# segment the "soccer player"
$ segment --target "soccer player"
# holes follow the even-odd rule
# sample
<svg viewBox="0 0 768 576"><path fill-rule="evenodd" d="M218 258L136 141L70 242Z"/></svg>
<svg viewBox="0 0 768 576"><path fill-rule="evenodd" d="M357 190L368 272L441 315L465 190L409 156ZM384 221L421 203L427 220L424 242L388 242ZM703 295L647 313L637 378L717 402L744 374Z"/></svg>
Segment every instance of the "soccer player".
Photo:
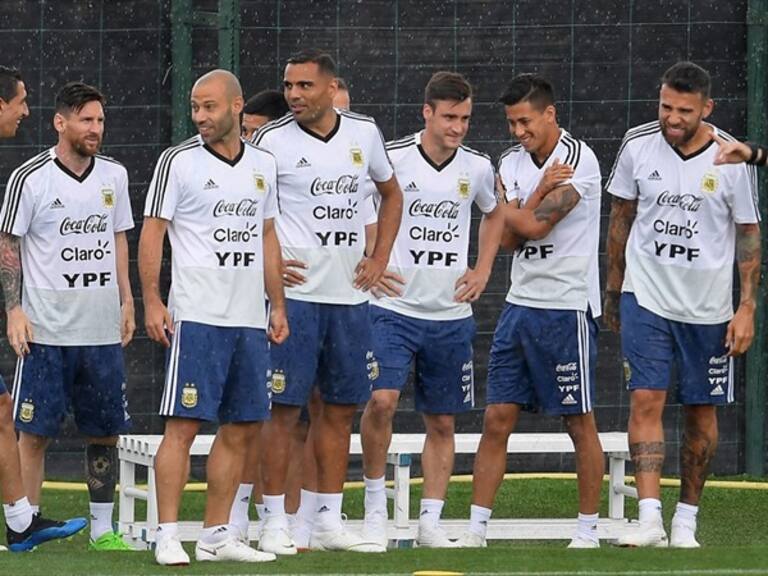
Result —
<svg viewBox="0 0 768 576"><path fill-rule="evenodd" d="M6 527L7 542L12 551L25 551L52 539L69 537L85 527L87 523L84 518L75 518L65 522L49 520L36 513L25 493L20 464L16 433L13 422L13 403L4 382L0 376L0 484ZM26 89L20 72L0 65L0 138L6 139L15 137L19 125L29 114ZM18 237L0 231L0 279L5 297L5 307L8 317L17 316L21 305L21 269ZM19 357L27 348L30 335L24 329L19 334L8 329L8 342ZM5 546L0 546L0 551L6 551Z"/></svg>
<svg viewBox="0 0 768 576"><path fill-rule="evenodd" d="M190 561L178 538L178 510L188 471L189 449L204 420L220 423L207 464L208 490L203 530L195 548L196 560L259 562L275 560L275 556L252 549L240 540L238 530L228 525L230 510L243 470L248 442L257 441L261 422L269 416L267 377L269 362L267 338L276 343L284 341L288 333L280 270L280 251L273 220L277 204L274 157L240 139L239 117L244 103L238 78L225 70L215 70L200 77L193 86L191 97L192 118L200 134L161 154L148 192L139 249L139 268L145 303L145 321L149 337L169 348L165 386L159 413L165 417L165 431L156 459L159 522L155 560L162 565L186 565ZM161 301L159 279L166 230L172 247L172 279L167 308ZM269 315L264 303L265 289L270 301Z"/></svg>
<svg viewBox="0 0 768 576"><path fill-rule="evenodd" d="M506 197L504 246L516 249L511 272L511 285L495 332L489 361L486 409L482 436L474 464L470 526L461 541L464 546L485 546L487 523L491 516L494 498L505 472L507 459L506 444L522 409L542 408L545 413L561 416L575 447L579 494L578 528L569 548L598 548L597 521L604 460L593 413L597 325L594 318L600 315L598 257L601 182L598 161L590 148L558 126L553 87L544 77L524 73L511 80L501 97L510 133L518 142L501 155L498 169L501 187Z"/></svg>
<svg viewBox="0 0 768 576"><path fill-rule="evenodd" d="M631 397L628 432L639 498L640 528L619 538L619 544L634 546L668 546L668 541L662 520L659 483L665 454L662 416L673 365L678 367L678 399L684 406L684 436L680 448L681 490L671 528L670 546L695 548L698 505L718 439L716 406L734 401L733 358L747 351L754 336L754 314L760 269L760 229L753 169L742 165L715 166L718 149L711 137L714 133L731 142L733 138L704 121L713 110L708 72L692 62L679 62L665 72L660 84L658 120L628 130L623 140L606 189L613 195L607 244L608 266L604 316L609 329L621 332L625 376ZM735 253L740 275L740 302L735 315L732 307L733 263Z"/></svg>
<svg viewBox="0 0 768 576"><path fill-rule="evenodd" d="M33 505L39 505L44 471L45 451L71 406L79 432L86 436L86 477L90 498L91 548L97 550L134 550L111 528L117 472L117 436L130 430L122 348L131 341L135 327L133 300L129 280L127 231L133 227L126 169L113 159L99 155L104 129L104 97L95 87L71 81L56 94L53 125L58 134L58 143L17 168L10 178L0 216L0 230L5 239L3 284L8 308L8 339L19 355L13 391L16 428L20 431L19 450L25 489ZM21 255L10 267L11 257Z"/></svg>
<svg viewBox="0 0 768 576"><path fill-rule="evenodd" d="M371 300L374 352L380 371L361 422L364 461L365 501L364 535L386 547L387 505L385 490L386 456L392 433L392 421L402 389L407 382L412 364L416 363L416 409L422 412L427 434L422 459L424 481L417 541L420 547L455 547L459 544L448 539L439 522L454 461L453 440L455 414L469 410L474 406L473 341L475 326L470 302L478 300L489 280L504 224L504 214L496 199L493 167L489 157L461 144L468 131L472 108L472 87L461 74L441 71L433 75L426 86L423 106L424 130L387 145L399 183L404 182L404 216L389 265L389 273L381 285L381 298ZM474 269L467 265L472 206L474 202L484 215L480 225L478 257Z"/></svg>
<svg viewBox="0 0 768 576"><path fill-rule="evenodd" d="M296 546L289 536L284 500L290 444L285 441L295 429L301 406L306 403L317 381L322 395L322 408L313 440L318 469L317 513L309 547L383 553L384 548L344 529L341 516L342 492L346 475L351 427L357 404L368 401L371 383L378 375L378 366L372 354L367 291L378 281L386 267L400 220L403 198L387 156L381 134L372 118L334 109L333 100L337 90L335 63L328 54L310 49L289 59L284 72L284 91L293 115L265 126L256 136L256 143L273 152L277 158L280 207L277 224L285 259L306 262L305 283L286 289L288 318L293 332L284 345L272 347L272 418L264 430L265 443L271 447L264 457L264 499L266 519L258 547L281 554L296 554ZM364 196L360 187L369 174L382 197L376 244L371 257L364 257Z"/></svg>
<svg viewBox="0 0 768 576"><path fill-rule="evenodd" d="M243 139L251 140L256 131L267 123L283 116L289 112L289 109L282 92L275 90L263 90L250 98L246 101L243 109L241 130Z"/></svg>

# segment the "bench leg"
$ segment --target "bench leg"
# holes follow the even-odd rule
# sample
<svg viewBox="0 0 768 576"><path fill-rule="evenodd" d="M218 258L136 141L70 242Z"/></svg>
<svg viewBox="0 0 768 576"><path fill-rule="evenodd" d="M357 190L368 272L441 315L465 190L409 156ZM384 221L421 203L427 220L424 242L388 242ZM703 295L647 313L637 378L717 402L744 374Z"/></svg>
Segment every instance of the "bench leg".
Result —
<svg viewBox="0 0 768 576"><path fill-rule="evenodd" d="M624 494L617 490L617 486L624 486L625 468L625 460L621 457L609 457L609 500L608 502L609 518L614 519L624 519Z"/></svg>
<svg viewBox="0 0 768 576"><path fill-rule="evenodd" d="M154 458L153 465L148 467L147 511L146 532L146 540L148 544L155 541L158 524L158 512L156 486L156 481L154 465Z"/></svg>
<svg viewBox="0 0 768 576"><path fill-rule="evenodd" d="M135 531L133 525L135 521L135 498L126 493L126 488L135 486L135 464L124 460L120 460L119 475L119 506L118 529L120 533L130 533L132 537L135 537Z"/></svg>
<svg viewBox="0 0 768 576"><path fill-rule="evenodd" d="M398 546L400 546L400 542L410 540L409 528L410 484L410 470L411 458L410 454L396 454L397 463L394 470L394 525L397 534L396 541Z"/></svg>

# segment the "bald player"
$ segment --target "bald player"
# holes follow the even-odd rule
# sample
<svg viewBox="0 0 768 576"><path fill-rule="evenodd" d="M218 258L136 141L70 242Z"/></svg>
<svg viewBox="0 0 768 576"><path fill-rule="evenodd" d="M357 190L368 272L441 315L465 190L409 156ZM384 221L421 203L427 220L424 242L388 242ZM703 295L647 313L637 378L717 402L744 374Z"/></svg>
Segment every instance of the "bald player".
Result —
<svg viewBox="0 0 768 576"><path fill-rule="evenodd" d="M139 270L144 295L146 328L149 337L167 348L167 371L160 412L165 418L165 432L156 459L159 524L154 558L161 565L185 565L190 561L178 538L178 510L187 475L189 451L203 421L220 423L207 464L208 489L203 528L195 550L196 560L258 562L275 560L275 555L254 550L238 539L238 531L229 526L229 512L243 469L248 443L258 438L261 422L269 417L267 374L269 363L268 340L279 344L289 336L280 268L280 249L273 222L276 211L276 163L271 154L240 139L239 118L243 108L242 90L235 76L224 70L211 71L197 80L191 92L191 113L200 134L162 152L147 194L139 252ZM172 249L172 280L167 308L160 297L159 282L164 237L167 231ZM264 304L266 294L270 301L269 313Z"/></svg>

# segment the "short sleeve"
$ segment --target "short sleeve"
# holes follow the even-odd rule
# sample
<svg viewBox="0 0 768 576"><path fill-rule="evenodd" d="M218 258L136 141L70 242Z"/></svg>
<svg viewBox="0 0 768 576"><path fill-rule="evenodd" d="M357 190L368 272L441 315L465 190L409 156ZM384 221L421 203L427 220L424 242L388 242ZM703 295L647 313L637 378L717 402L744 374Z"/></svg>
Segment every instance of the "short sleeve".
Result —
<svg viewBox="0 0 768 576"><path fill-rule="evenodd" d="M506 201L511 202L519 199L519 187L515 185L516 181L513 172L513 155L511 154L501 158L499 162L498 171L499 180L503 188Z"/></svg>
<svg viewBox="0 0 768 576"><path fill-rule="evenodd" d="M167 149L161 156L156 166L147 194L145 203L144 216L172 220L181 196L183 187L179 172L179 160L174 149Z"/></svg>
<svg viewBox="0 0 768 576"><path fill-rule="evenodd" d="M495 181L494 172L490 161L487 166L478 177L479 188L475 197L474 202L483 213L490 213L495 209L498 203L495 191Z"/></svg>
<svg viewBox="0 0 768 576"><path fill-rule="evenodd" d="M607 183L606 188L610 194L628 200L634 200L638 197L638 192L634 176L634 164L631 146L627 145L627 137L625 136L619 151Z"/></svg>
<svg viewBox="0 0 768 576"><path fill-rule="evenodd" d="M729 189L726 193L733 217L734 222L738 224L751 224L760 222L760 218L758 206L757 181L756 167L743 164L726 167L730 170Z"/></svg>
<svg viewBox="0 0 768 576"><path fill-rule="evenodd" d="M264 219L274 218L278 212L278 197L279 193L276 173L277 175L277 169L276 160L270 154L269 159L273 166L269 177L263 215Z"/></svg>
<svg viewBox="0 0 768 576"><path fill-rule="evenodd" d="M8 182L0 214L0 231L19 237L26 235L34 215L35 195L29 182L27 165L22 165L13 172Z"/></svg>
<svg viewBox="0 0 768 576"><path fill-rule="evenodd" d="M601 177L599 164L593 152L587 147L583 143L579 143L582 149L578 163L575 167L574 173L572 177L568 182L579 194L583 198L600 195L600 190Z"/></svg>
<svg viewBox="0 0 768 576"><path fill-rule="evenodd" d="M115 202L113 226L115 232L121 232L134 228L134 223L130 201L127 171L121 167L120 173L117 179L117 186Z"/></svg>
<svg viewBox="0 0 768 576"><path fill-rule="evenodd" d="M371 148L369 152L370 155L368 169L368 173L374 182L385 182L391 179L394 173L390 160L386 151L385 142L383 137L378 127L374 127L375 134L371 141Z"/></svg>

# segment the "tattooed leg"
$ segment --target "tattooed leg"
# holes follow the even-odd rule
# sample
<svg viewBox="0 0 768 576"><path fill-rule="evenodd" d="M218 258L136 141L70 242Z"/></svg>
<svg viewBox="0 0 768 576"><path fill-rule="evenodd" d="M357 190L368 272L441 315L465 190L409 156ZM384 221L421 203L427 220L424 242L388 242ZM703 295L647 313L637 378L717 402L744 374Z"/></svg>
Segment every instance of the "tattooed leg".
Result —
<svg viewBox="0 0 768 576"><path fill-rule="evenodd" d="M687 504L698 506L699 502L709 470L710 463L715 453L718 440L717 417L715 406L696 406L685 406L685 429L683 442L680 448L681 480L680 501Z"/></svg>
<svg viewBox="0 0 768 576"><path fill-rule="evenodd" d="M662 420L662 414L666 397L666 392L657 390L636 390L631 393L631 409L628 429L629 435L630 454L634 465L636 482L639 498L660 498L659 484L665 455L664 434Z"/></svg>

